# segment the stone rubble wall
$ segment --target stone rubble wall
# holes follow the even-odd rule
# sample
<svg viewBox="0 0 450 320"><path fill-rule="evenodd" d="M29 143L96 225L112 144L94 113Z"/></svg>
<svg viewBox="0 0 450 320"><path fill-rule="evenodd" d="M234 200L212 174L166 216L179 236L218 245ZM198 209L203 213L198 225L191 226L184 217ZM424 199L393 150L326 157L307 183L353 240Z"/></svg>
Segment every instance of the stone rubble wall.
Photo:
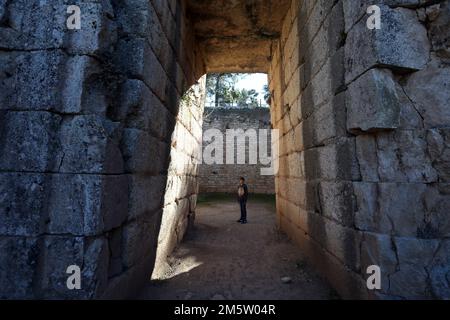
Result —
<svg viewBox="0 0 450 320"><path fill-rule="evenodd" d="M366 8L374 2L364 0L316 1L294 1L285 19L281 39L272 46L273 58L269 73L271 90L273 95L272 124L282 132L280 170L276 180L278 225L295 240L318 269L324 274L344 298L450 298L450 221L449 217L450 201L449 177L450 173L450 51L449 47L450 1L376 1L381 8L382 30L368 30ZM366 285L368 265L380 265L382 274L382 290L368 291Z"/></svg>
<svg viewBox="0 0 450 320"><path fill-rule="evenodd" d="M82 30L67 30L66 25L68 1L0 0L0 272L0 298L107 298L126 297L135 292L150 276L153 268L167 182L171 137L176 123L180 96L204 74L202 58L198 54L186 15L185 2L160 0L113 1L103 0L74 0L69 3L81 6ZM71 265L80 265L82 274L81 290L68 290L66 268Z"/></svg>
<svg viewBox="0 0 450 320"><path fill-rule="evenodd" d="M222 164L217 164L209 165L204 163L200 165L199 182L199 193L236 193L239 182L239 178L242 176L246 178L246 182L249 187L249 192L256 194L275 194L274 176L261 175L261 168L266 167L259 162L255 165L249 164L248 155L249 145L247 140L244 146L241 141L235 141L235 154L240 150L246 150L246 164L241 165L236 163L232 165ZM213 129L217 129L223 133L224 141L226 141L225 136L227 129L240 129L244 130L254 129L258 135L260 129L271 130L270 117L270 110L265 108L249 109L227 109L205 108L203 127L203 131ZM209 144L205 141L203 141L203 149ZM268 146L271 140L269 135L268 140ZM224 159L226 149L224 146Z"/></svg>

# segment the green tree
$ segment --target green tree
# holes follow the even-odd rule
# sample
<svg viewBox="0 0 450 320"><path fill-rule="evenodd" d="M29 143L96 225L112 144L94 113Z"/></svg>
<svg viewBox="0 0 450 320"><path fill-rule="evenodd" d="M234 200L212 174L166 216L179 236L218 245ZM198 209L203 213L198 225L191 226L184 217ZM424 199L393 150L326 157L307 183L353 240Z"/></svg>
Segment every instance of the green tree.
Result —
<svg viewBox="0 0 450 320"><path fill-rule="evenodd" d="M207 94L212 97L214 97L214 103L215 107L219 107L220 103L229 104L233 104L237 99L237 95L235 87L236 83L246 75L231 73L210 73L207 77L206 86Z"/></svg>
<svg viewBox="0 0 450 320"><path fill-rule="evenodd" d="M267 103L269 106L271 103L271 94L270 90L269 85L264 85L263 92L264 90L264 99Z"/></svg>

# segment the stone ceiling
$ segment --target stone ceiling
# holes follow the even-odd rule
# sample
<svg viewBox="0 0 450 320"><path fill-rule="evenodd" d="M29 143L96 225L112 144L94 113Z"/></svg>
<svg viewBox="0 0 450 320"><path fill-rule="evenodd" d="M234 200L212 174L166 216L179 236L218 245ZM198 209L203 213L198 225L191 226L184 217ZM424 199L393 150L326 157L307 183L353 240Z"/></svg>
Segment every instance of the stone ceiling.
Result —
<svg viewBox="0 0 450 320"><path fill-rule="evenodd" d="M272 41L278 38L281 32L282 22L291 2L290 0L187 0L189 16L193 23L196 36L205 57L207 72L267 72L269 59L271 55L270 50Z"/></svg>

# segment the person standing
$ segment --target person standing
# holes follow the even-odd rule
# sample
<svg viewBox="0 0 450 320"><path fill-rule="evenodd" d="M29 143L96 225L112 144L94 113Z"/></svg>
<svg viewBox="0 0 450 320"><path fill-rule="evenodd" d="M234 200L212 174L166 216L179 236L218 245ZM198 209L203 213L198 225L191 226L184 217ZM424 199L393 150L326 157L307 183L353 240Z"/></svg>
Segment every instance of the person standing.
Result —
<svg viewBox="0 0 450 320"><path fill-rule="evenodd" d="M240 207L241 218L236 222L238 222L242 224L246 224L247 222L247 216L246 205L248 197L248 188L246 184L245 183L245 178L241 177L239 182L238 189L238 200Z"/></svg>

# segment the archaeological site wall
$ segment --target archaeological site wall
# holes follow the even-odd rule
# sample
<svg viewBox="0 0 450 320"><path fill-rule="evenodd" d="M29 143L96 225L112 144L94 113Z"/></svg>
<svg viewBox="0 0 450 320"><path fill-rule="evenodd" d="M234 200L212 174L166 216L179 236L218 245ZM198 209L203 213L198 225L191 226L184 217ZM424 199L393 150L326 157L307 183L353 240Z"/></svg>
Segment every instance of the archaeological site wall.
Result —
<svg viewBox="0 0 450 320"><path fill-rule="evenodd" d="M235 193L241 176L245 177L250 193L263 194L275 194L274 179L274 175L261 175L261 168L266 167L258 161L254 164L249 164L249 143L253 143L247 137L245 141L241 140L235 139L235 154L240 150L245 151L246 157L246 164L237 164L237 157L233 164L222 164L201 164L199 167L199 193ZM271 127L270 120L270 110L267 108L245 109L227 109L205 108L203 126L203 131L212 129L221 131L224 136L224 141L227 130L254 130L257 140L260 133L259 130L268 130L267 143L270 152L270 134ZM212 142L203 140L203 151ZM223 155L227 151L224 146Z"/></svg>
<svg viewBox="0 0 450 320"><path fill-rule="evenodd" d="M202 61L197 54L184 3L177 1L71 1L80 7L82 15L81 30L67 30L66 25L66 2L54 0L42 2L20 0L0 2L0 195L0 298L112 298L129 296L150 277L154 265L159 232L164 210L174 212L173 206L183 206L188 196L193 196L195 189L190 183L184 185L187 191L177 188L174 176L167 180L173 130L177 126L176 141L178 134L202 135L195 123L201 121L201 113L192 111L192 122L178 113L179 100L182 94L204 74ZM66 268L74 264L81 268L82 280L81 290L68 290ZM169 191L164 202L166 185ZM190 177L180 176L183 182Z"/></svg>
<svg viewBox="0 0 450 320"><path fill-rule="evenodd" d="M192 223L198 189L198 152L203 116L204 75L209 72L263 72L269 75L272 96L271 125L280 131L280 166L275 181L278 226L295 241L313 266L326 278L343 298L450 298L450 216L450 107L450 1L388 0L375 1L381 10L381 29L368 29L366 8L375 3L366 0L195 1L191 0L72 0L81 9L81 29L71 30L66 26L68 0L0 0L0 298L131 298L158 268ZM366 268L372 264L381 267L382 290L368 290ZM81 290L69 290L67 268L74 265L81 268Z"/></svg>
<svg viewBox="0 0 450 320"><path fill-rule="evenodd" d="M450 201L448 185L449 161L447 132L450 121L449 105L450 99L449 32L450 8L448 0L433 5L417 1L387 1L377 1L381 9L381 29L368 30L367 25L369 1L294 1L284 21L281 39L273 48L273 57L270 72L270 85L273 93L272 120L274 127L282 130L280 169L276 182L278 219L280 227L293 238L343 297L364 298L433 298L450 296L448 281L450 244L448 237L450 230L448 215ZM382 275L381 291L369 291L366 286L367 266L379 265Z"/></svg>

